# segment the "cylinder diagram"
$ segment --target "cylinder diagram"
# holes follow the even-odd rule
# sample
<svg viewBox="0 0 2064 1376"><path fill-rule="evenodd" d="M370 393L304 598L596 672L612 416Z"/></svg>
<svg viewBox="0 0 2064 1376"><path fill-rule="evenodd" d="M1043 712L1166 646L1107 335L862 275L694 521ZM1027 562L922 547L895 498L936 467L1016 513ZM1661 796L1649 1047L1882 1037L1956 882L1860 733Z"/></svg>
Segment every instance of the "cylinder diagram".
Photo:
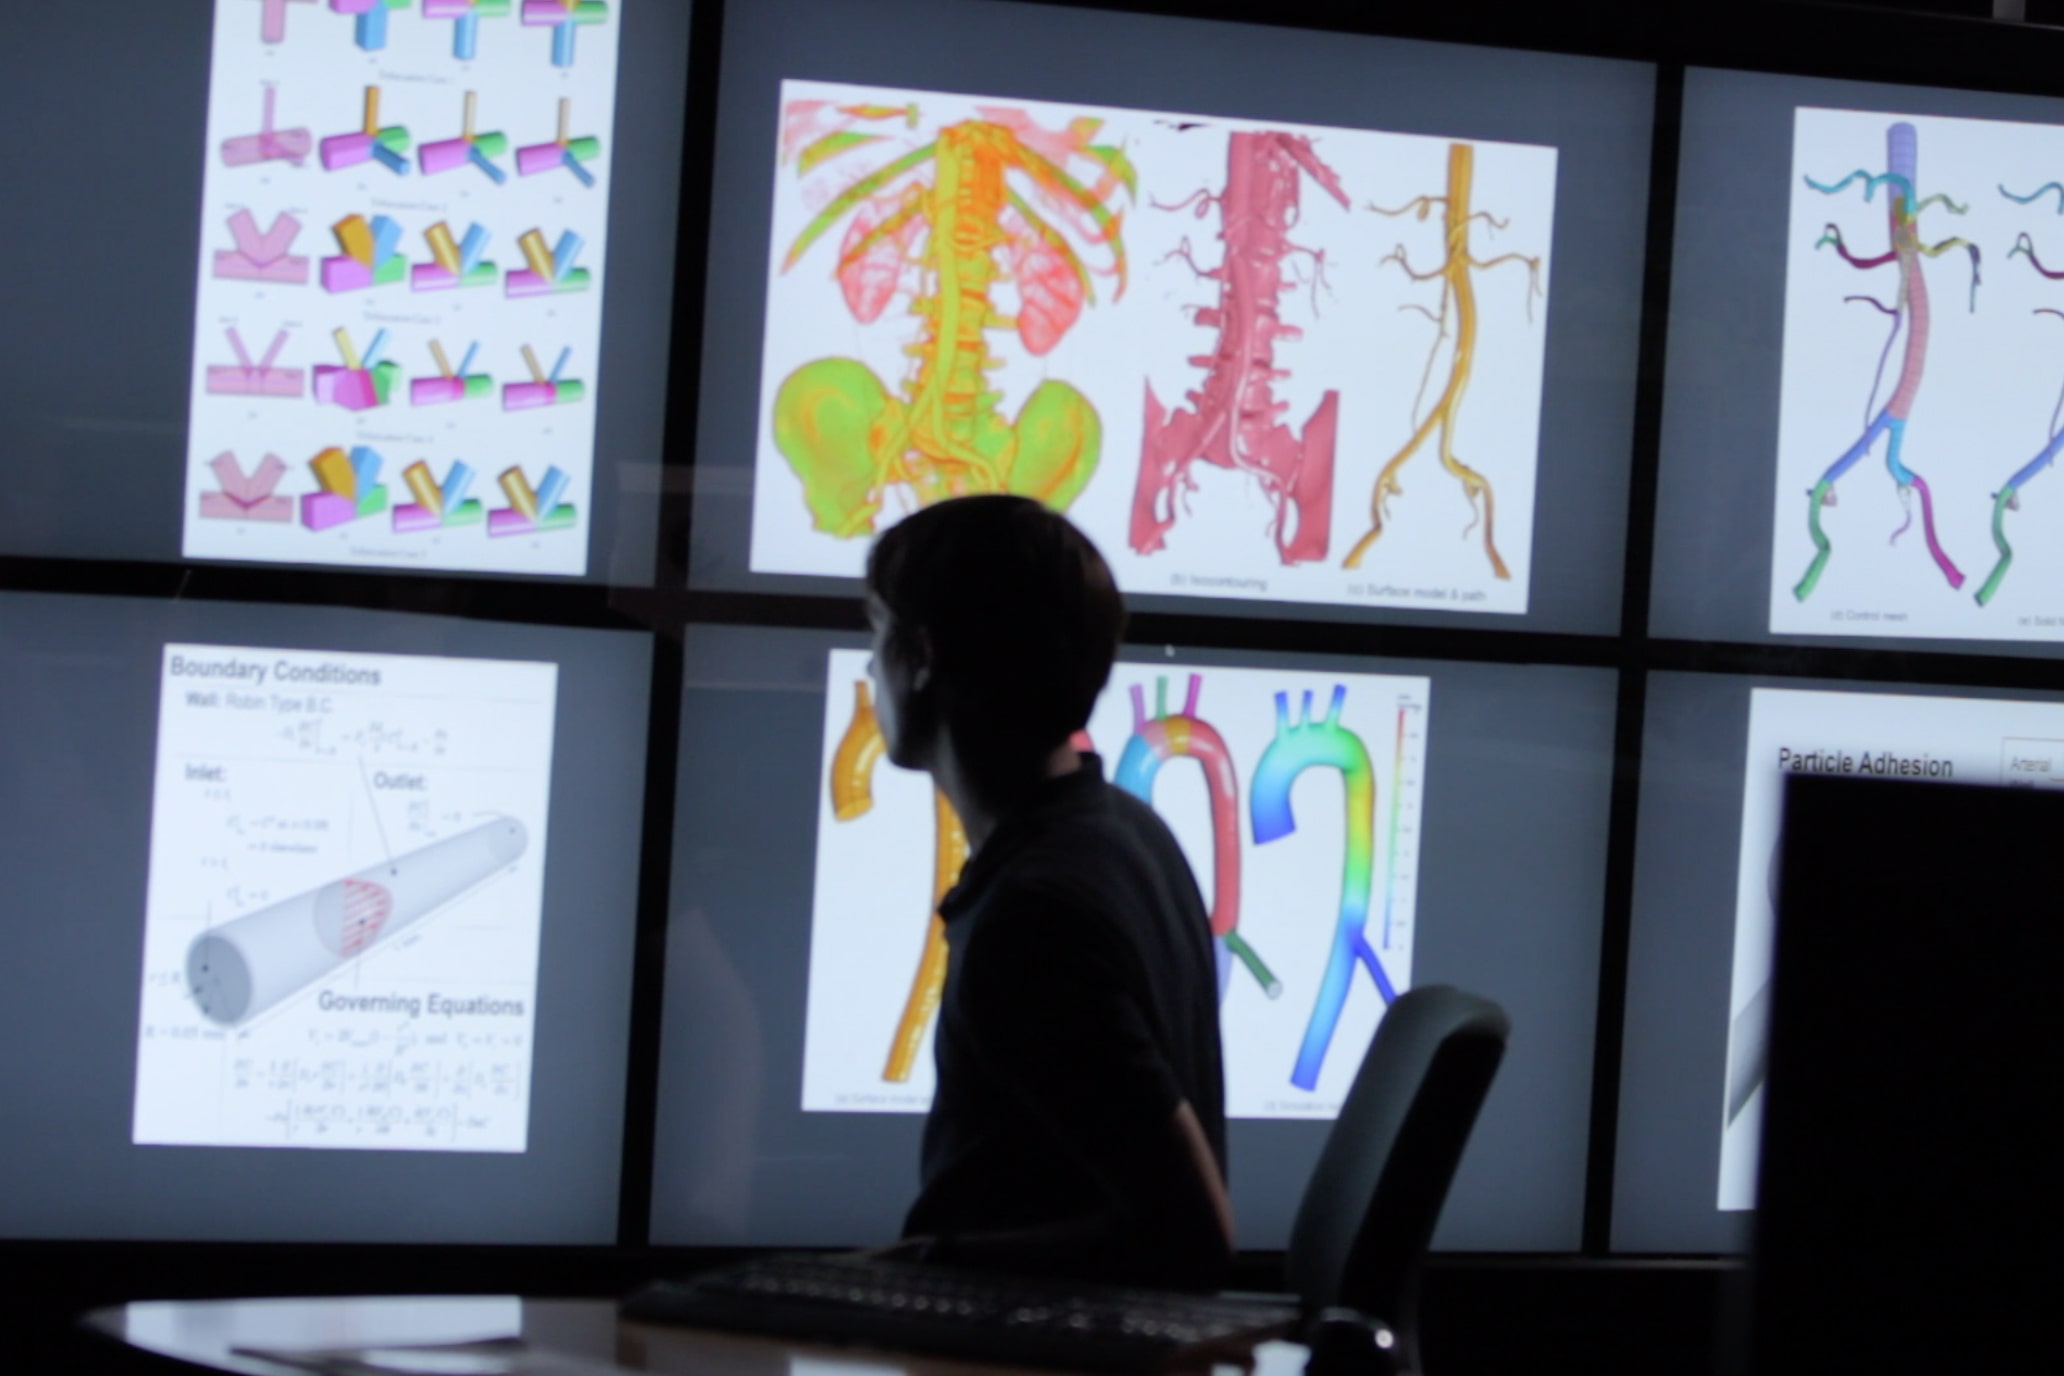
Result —
<svg viewBox="0 0 2064 1376"><path fill-rule="evenodd" d="M195 938L185 958L188 987L200 1011L215 1024L237 1027L469 890L519 858L528 847L527 829L514 818L497 817L476 827L240 917Z"/></svg>

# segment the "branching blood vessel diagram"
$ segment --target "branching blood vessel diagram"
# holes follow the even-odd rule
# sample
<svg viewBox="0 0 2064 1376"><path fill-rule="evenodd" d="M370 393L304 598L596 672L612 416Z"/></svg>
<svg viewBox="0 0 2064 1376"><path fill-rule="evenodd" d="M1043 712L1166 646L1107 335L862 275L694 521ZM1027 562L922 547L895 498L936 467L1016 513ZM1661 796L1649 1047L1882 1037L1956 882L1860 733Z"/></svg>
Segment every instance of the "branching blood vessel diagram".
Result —
<svg viewBox="0 0 2064 1376"><path fill-rule="evenodd" d="M1301 331L1279 319L1278 298L1295 284L1283 275L1283 260L1300 249L1287 237L1298 218L1301 180L1307 176L1345 209L1350 202L1336 172L1319 157L1309 137L1281 132L1233 132L1229 139L1225 187L1216 197L1203 190L1168 210L1194 205L1200 218L1217 205L1223 254L1219 266L1198 274L1219 284L1218 305L1196 309L1195 324L1218 331L1213 351L1189 361L1208 370L1201 389L1188 392L1185 405L1168 413L1147 382L1142 456L1130 517L1129 542L1142 555L1162 550L1182 495L1196 488L1187 467L1198 460L1255 476L1273 509L1270 534L1285 565L1325 558L1328 552L1339 395L1327 390L1298 435L1280 419L1289 405L1274 398L1271 383L1288 375L1275 361L1274 343L1299 339Z"/></svg>
<svg viewBox="0 0 2064 1376"><path fill-rule="evenodd" d="M1930 333L1930 303L1921 258L1939 256L1956 246L1968 250L1971 266L1970 308L1975 310L1980 261L1979 248L1958 236L1924 245L1918 232L1921 213L1937 205L1958 216L1969 210L1941 193L1921 198L1917 173L1918 135L1913 125L1902 120L1888 127L1886 171L1873 174L1861 168L1828 184L1806 177L1808 188L1832 196L1860 182L1866 202L1884 187L1890 246L1883 254L1861 258L1850 251L1837 224L1828 223L1816 247L1831 245L1846 263L1863 271L1896 264L1899 279L1896 300L1891 304L1867 295L1851 295L1844 300L1869 304L1893 320L1879 365L1879 378L1902 331L1906 335L1899 377L1886 404L1867 420L1863 434L1825 470L1809 494L1808 528L1816 553L1793 593L1802 602L1812 595L1831 557L1831 544L1822 528L1822 509L1835 506L1835 484L1883 436L1886 440L1886 464L1903 501L1914 492L1919 494L1924 538L1931 556L1952 589L1961 587L1965 577L1937 539L1932 493L1925 479L1903 462L1901 454L1906 426L1922 381ZM1906 520L1891 534L1894 542L1912 525L1910 508Z"/></svg>
<svg viewBox="0 0 2064 1376"><path fill-rule="evenodd" d="M1113 204L1134 191L1135 177L1122 149L1092 142L1101 123L1083 118L1056 132L1039 126L1022 110L984 107L979 117L940 127L934 139L860 176L830 200L789 246L781 270L793 269L828 230L848 222L833 270L851 316L864 325L877 320L895 296L907 293L920 326L905 350L914 365L896 392L857 358L822 358L803 364L783 380L773 406L775 442L801 482L816 529L844 538L869 534L891 488L905 489L920 505L964 493L1013 492L1065 509L1088 481L1100 460L1102 423L1094 407L1076 386L1051 378L1033 388L1013 422L999 414L1000 393L990 375L1005 365L988 347L990 332L1013 328L1028 354L1043 356L1060 344L1092 297L1091 271L1076 243L1108 257L1115 301L1126 285L1121 213ZM801 177L887 139L872 128L894 120L915 127L917 106L836 105L815 100L791 102L784 113L783 159L793 156ZM995 294L1006 282L1016 287L1017 315L1000 311Z"/></svg>
<svg viewBox="0 0 2064 1376"><path fill-rule="evenodd" d="M908 1082L943 994L948 949L938 905L965 865L969 848L965 830L951 803L935 788L934 799L936 841L932 906L919 965L894 1032L882 1077L888 1083ZM886 742L865 680L855 681L853 714L834 754L829 781L834 817L842 823L862 816L873 808L872 773L886 751Z"/></svg>
<svg viewBox="0 0 2064 1376"><path fill-rule="evenodd" d="M1344 684L1335 686L1326 716L1314 722L1312 694L1305 692L1299 720L1291 721L1287 693L1276 693L1276 734L1257 766L1251 794L1251 821L1256 844L1266 844L1292 834L1297 827L1290 801L1291 786L1299 775L1311 768L1332 768L1342 772L1345 787L1346 825L1342 893L1333 941L1312 1014L1292 1076L1292 1084L1306 1091L1315 1089L1358 962L1367 969L1387 1007L1398 993L1366 934L1373 875L1375 772L1361 737L1339 723L1347 691Z"/></svg>
<svg viewBox="0 0 2064 1376"><path fill-rule="evenodd" d="M2013 552L2005 534L2004 520L2006 511L2019 509L2019 492L2030 480L2053 463L2064 442L2064 391L2060 391L2057 406L2053 410L2046 442L2036 455L2016 470L1994 495L1990 531L1998 556L1995 564L1974 597L1981 607L1991 603L2013 561ZM2064 280L2064 269L2052 270L2043 264L2028 233L2019 234L2007 257L2025 256L2036 273L2048 280ZM2060 207L2064 207L2064 185L2052 182L2025 196L2013 194L2003 186L1998 189L2006 199L2025 205L2053 190L2059 194ZM2064 311L2042 306L2033 313L2064 319Z"/></svg>
<svg viewBox="0 0 2064 1376"><path fill-rule="evenodd" d="M1510 579L1510 571L1495 545L1493 488L1486 476L1462 462L1454 453L1454 431L1470 379L1477 344L1478 314L1472 273L1512 262L1525 263L1529 273L1528 303L1541 294L1539 257L1514 252L1479 261L1470 248L1470 225L1479 219L1496 231L1508 224L1487 212L1472 212L1474 146L1457 142L1449 146L1445 195L1418 197L1395 209L1371 208L1390 217L1409 213L1424 221L1436 204L1442 207L1444 258L1440 266L1421 272L1412 267L1401 244L1383 260L1397 263L1413 281L1440 280L1442 293L1438 315L1413 306L1434 320L1439 331L1422 380L1422 395L1452 321L1454 330L1449 374L1436 401L1402 447L1381 469L1371 499L1371 527L1345 558L1345 567L1356 569L1383 532L1389 498L1404 495L1397 476L1404 464L1437 432L1439 461L1461 484L1476 516L1464 533L1481 524L1485 552L1496 578Z"/></svg>
<svg viewBox="0 0 2064 1376"><path fill-rule="evenodd" d="M1165 760L1181 757L1195 758L1204 771L1210 804L1214 862L1210 925L1217 945L1220 1000L1227 990L1231 959L1236 957L1271 999L1281 994L1282 986L1260 956L1240 934L1241 866L1238 827L1239 788L1236 767L1221 732L1198 715L1202 676L1190 674L1184 708L1179 714L1167 711L1165 678L1156 679L1156 712L1147 715L1143 685L1134 684L1131 690L1134 730L1123 751L1113 782L1151 805L1155 778Z"/></svg>

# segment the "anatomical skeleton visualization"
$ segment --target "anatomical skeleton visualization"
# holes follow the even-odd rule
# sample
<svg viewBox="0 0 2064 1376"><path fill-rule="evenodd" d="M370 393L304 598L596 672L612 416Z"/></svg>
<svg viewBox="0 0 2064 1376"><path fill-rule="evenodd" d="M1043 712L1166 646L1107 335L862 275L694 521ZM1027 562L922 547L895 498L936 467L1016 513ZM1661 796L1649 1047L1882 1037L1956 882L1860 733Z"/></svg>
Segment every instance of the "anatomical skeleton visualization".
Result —
<svg viewBox="0 0 2064 1376"><path fill-rule="evenodd" d="M1419 805L1429 684L1419 678L1120 664L1080 744L1099 747L1113 783L1150 803L1168 821L1198 877L1216 950L1225 1042L1229 1112L1242 1117L1331 1117L1385 1008L1411 982ZM966 859L966 840L950 807L923 775L878 766L882 752L862 651L830 655L806 1024L803 1106L806 1110L919 1112L930 1104L930 1040L947 954L936 905Z"/></svg>
<svg viewBox="0 0 2064 1376"><path fill-rule="evenodd" d="M1795 112L1770 629L1817 634L2056 640L2064 626L2046 591L2064 577L2064 546L2041 524L2016 519L2031 485L2064 446L2058 385L2064 376L2064 305L2052 228L2064 191L2064 129L2032 124L1804 108ZM1861 480L1858 465L1881 453L1887 482Z"/></svg>
<svg viewBox="0 0 2064 1376"><path fill-rule="evenodd" d="M750 556L754 572L856 576L868 536L923 505L960 493L1015 491L1064 510L1096 539L1128 591L1523 613L1529 596L1555 186L1554 148L792 80L783 82L773 180ZM1425 447L1454 485L1404 501L1400 471Z"/></svg>
<svg viewBox="0 0 2064 1376"><path fill-rule="evenodd" d="M164 651L133 1128L137 1144L522 1152L526 1143L556 681L555 665L173 644Z"/></svg>

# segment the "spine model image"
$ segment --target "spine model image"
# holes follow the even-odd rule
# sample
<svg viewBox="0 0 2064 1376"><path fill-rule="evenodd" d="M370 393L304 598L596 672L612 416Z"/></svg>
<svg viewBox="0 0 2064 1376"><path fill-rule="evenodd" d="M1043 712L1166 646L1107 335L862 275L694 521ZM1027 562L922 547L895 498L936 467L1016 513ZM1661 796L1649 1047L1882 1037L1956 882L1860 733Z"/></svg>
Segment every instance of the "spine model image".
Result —
<svg viewBox="0 0 2064 1376"><path fill-rule="evenodd" d="M499 817L471 829L235 919L198 936L189 948L186 961L188 986L200 1011L212 1022L227 1027L239 1026L461 895L521 857L527 846L527 829L514 818Z"/></svg>
<svg viewBox="0 0 2064 1376"><path fill-rule="evenodd" d="M935 832L936 840L932 904L919 963L892 1039L881 1079L894 1084L909 1081L927 1031L943 996L948 950L938 904L960 875L969 854L964 826L943 793L934 788ZM886 752L886 744L865 679L854 682L854 711L833 755L829 784L835 820L845 823L865 815L873 808L872 780L874 769Z"/></svg>
<svg viewBox="0 0 2064 1376"><path fill-rule="evenodd" d="M2060 394L2049 424L2048 438L2038 453L2015 471L1994 496L1990 533L1999 558L1974 597L1980 607L1987 605L1996 594L2013 561L2013 551L2006 538L2004 520L2006 512L2019 510L2019 491L2039 473L2052 465L2064 441L2064 390ZM2052 271L2040 262L2031 237L2022 232L2007 257L2025 256L2038 274L2050 280L2064 279L2064 269ZM1999 188L2008 199L2024 204L2054 189L2064 207L2064 185L2051 183L2023 198ZM2046 307L2036 309L2033 313L2064 319L2064 311Z"/></svg>
<svg viewBox="0 0 2064 1376"><path fill-rule="evenodd" d="M1421 381L1421 397L1453 324L1450 371L1437 399L1405 443L1380 471L1371 498L1371 527L1345 558L1344 567L1356 569L1383 532L1389 499L1404 495L1397 473L1436 433L1441 466L1460 482L1474 515L1464 537L1481 524L1485 554L1496 577L1507 580L1511 575L1495 544L1494 495L1490 480L1455 456L1454 434L1474 363L1479 328L1473 274L1513 261L1527 265L1529 319L1532 299L1540 294L1540 257L1511 252L1484 261L1473 257L1470 246L1470 224L1481 219L1494 230L1504 230L1508 223L1486 212L1472 212L1474 147L1464 142L1449 145L1445 195L1418 197L1395 209L1370 208L1385 216L1411 215L1424 222L1436 205L1442 208L1444 259L1440 265L1423 272L1413 269L1401 244L1381 261L1397 263L1412 281L1441 281L1439 313L1420 311L1436 321L1438 332Z"/></svg>
<svg viewBox="0 0 2064 1376"><path fill-rule="evenodd" d="M897 295L908 294L917 325L904 347L911 369L894 389L859 359L831 357L805 362L782 381L773 405L773 440L801 483L814 529L844 539L870 534L892 488L923 506L954 495L1010 492L1066 508L1097 469L1103 422L1085 395L1067 382L1049 378L1033 388L1013 421L1000 415L996 374L1007 366L988 346L992 332L1013 329L1028 354L1043 357L1059 345L1093 297L1091 273L1074 243L1108 254L1119 297L1126 283L1120 216L1110 203L1137 180L1122 150L1090 143L1099 121L1078 119L1064 131L1043 130L1022 110L991 108L982 117L940 127L932 142L904 153L847 185L796 236L780 267L789 272L836 224L848 224L833 270L849 314L863 325L874 323ZM917 127L917 107L793 102L784 115L784 159L793 151L801 177L889 137L868 128L893 119ZM997 290L1015 286L1016 314L998 309Z"/></svg>
<svg viewBox="0 0 2064 1376"><path fill-rule="evenodd" d="M1957 216L1969 211L1941 193L1921 198L1917 174L1918 138L1914 125L1901 121L1887 128L1886 172L1873 174L1861 168L1829 184L1806 177L1805 184L1815 192L1833 196L1860 182L1867 203L1881 186L1887 190L1888 250L1874 257L1859 257L1850 251L1837 224L1827 223L1815 248L1831 245L1845 262L1861 271L1895 265L1898 276L1897 295L1891 304L1867 295L1850 295L1844 301L1869 304L1893 321L1878 366L1878 379L1903 331L1905 339L1898 379L1886 404L1873 415L1877 383L1874 379L1862 435L1823 472L1809 493L1808 530L1816 553L1793 591L1802 603L1812 595L1831 557L1831 543L1822 528L1823 509L1835 506L1835 483L1867 454L1881 436L1886 440L1886 465L1903 503L1918 492L1926 547L1951 588L1961 588L1965 577L1937 539L1931 490L1924 478L1901 460L1904 435L1924 375L1930 330L1930 302L1921 260L1960 246L1968 251L1971 264L1970 308L1975 310L1980 261L1979 248L1956 236L1928 246L1920 240L1919 221L1922 212L1938 204ZM1891 534L1894 543L1913 523L1909 504L1905 521Z"/></svg>
<svg viewBox="0 0 2064 1376"><path fill-rule="evenodd" d="M1277 299L1295 284L1282 273L1283 259L1300 250L1287 236L1298 219L1301 180L1307 176L1345 209L1350 203L1337 175L1316 153L1308 137L1276 132L1236 132L1230 135L1225 186L1217 196L1201 190L1169 210L1195 205L1199 218L1218 207L1223 254L1218 267L1197 274L1219 284L1218 304L1196 309L1194 323L1218 331L1212 352L1188 360L1208 370L1201 388L1188 392L1184 405L1169 413L1147 382L1142 453L1130 518L1129 543L1141 555L1159 551L1176 520L1181 497L1197 486L1187 470L1197 460L1254 476L1273 510L1270 533L1284 565L1324 559L1329 549L1338 392L1326 391L1298 435L1281 421L1289 405L1274 398L1271 384L1290 375L1275 362L1275 343L1300 339L1302 331L1281 321Z"/></svg>
<svg viewBox="0 0 2064 1376"><path fill-rule="evenodd" d="M1185 705L1180 713L1168 712L1166 678L1156 678L1156 711L1148 717L1142 685L1134 684L1131 691L1134 728L1120 758L1114 780L1116 785L1151 805L1155 779L1166 760L1185 757L1196 760L1204 772L1210 805L1214 865L1210 923L1216 947L1220 999L1227 993L1231 959L1236 957L1271 999L1280 995L1282 986L1259 955L1239 933L1241 865L1238 825L1238 775L1226 743L1217 729L1198 715L1201 675L1190 674Z"/></svg>
<svg viewBox="0 0 2064 1376"><path fill-rule="evenodd" d="M1250 801L1252 830L1256 844L1266 844L1292 834L1297 827L1290 803L1291 784L1308 768L1333 768L1343 774L1346 807L1345 850L1341 899L1332 943L1314 1008L1291 1078L1297 1088L1311 1092L1316 1086L1358 962L1367 969L1387 1007L1398 994L1365 932L1372 890L1375 776L1367 749L1359 736L1339 723L1346 693L1346 685L1336 685L1326 717L1312 720L1313 696L1305 692L1300 720L1291 722L1287 693L1276 693L1276 732L1255 770Z"/></svg>

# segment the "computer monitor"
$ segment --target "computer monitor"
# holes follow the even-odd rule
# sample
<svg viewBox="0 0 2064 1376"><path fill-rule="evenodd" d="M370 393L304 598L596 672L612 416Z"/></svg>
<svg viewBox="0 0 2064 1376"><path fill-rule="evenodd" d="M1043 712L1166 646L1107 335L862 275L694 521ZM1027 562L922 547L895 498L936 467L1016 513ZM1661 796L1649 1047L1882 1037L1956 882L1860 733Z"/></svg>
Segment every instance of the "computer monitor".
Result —
<svg viewBox="0 0 2064 1376"><path fill-rule="evenodd" d="M1312 1164L1389 997L1415 984L1454 983L1500 1001L1518 1029L1443 1216L1440 1246L1469 1250L1573 1250L1580 1244L1615 693L1614 676L1599 670L1128 647L1088 726L1109 778L1144 797L1169 821L1198 875L1218 937L1232 1191L1242 1247L1282 1248ZM861 637L848 633L695 624L688 633L655 1165L652 1240L678 1245L859 1245L892 1239L915 1192L921 1117L931 1098L932 905L965 854L956 820L925 779L882 760ZM1344 999L1329 1003L1319 992L1329 959L1351 968Z"/></svg>
<svg viewBox="0 0 2064 1376"><path fill-rule="evenodd" d="M2064 966L2050 873L2026 858L2047 853L2064 811L2035 742L2013 747L2020 788L1923 788L1855 778L1794 777L1786 789L1761 1182L1754 1257L1752 1369L1759 1373L1934 1362L1993 1370L2021 1367L2050 1340L2058 1209L2053 994ZM1896 837L1898 863L1856 863Z"/></svg>
<svg viewBox="0 0 2064 1376"><path fill-rule="evenodd" d="M0 553L126 560L196 560L650 582L667 375L690 5L663 0L589 0L550 6L451 0L321 5L220 1L141 8L113 24L81 7L51 6L27 18L4 106L12 123L59 129L74 154L52 160L26 143L0 158L12 185L38 184L66 212L24 215L11 232L10 317L35 348L11 350L0 376L0 413L10 418Z"/></svg>
<svg viewBox="0 0 2064 1376"><path fill-rule="evenodd" d="M21 977L0 1011L10 1129L0 1141L0 1238L133 1240L608 1243L616 1237L651 642L639 633L486 623L343 609L0 593L0 692L10 723L0 754L0 868L8 878L11 941Z"/></svg>
<svg viewBox="0 0 2064 1376"><path fill-rule="evenodd" d="M1655 77L1646 64L1053 6L886 0L858 15L838 0L770 0L726 13L715 159L690 584L699 588L851 595L869 536L920 505L963 491L1022 491L1066 510L1107 552L1121 585L1142 609L1599 632L1617 630Z"/></svg>

